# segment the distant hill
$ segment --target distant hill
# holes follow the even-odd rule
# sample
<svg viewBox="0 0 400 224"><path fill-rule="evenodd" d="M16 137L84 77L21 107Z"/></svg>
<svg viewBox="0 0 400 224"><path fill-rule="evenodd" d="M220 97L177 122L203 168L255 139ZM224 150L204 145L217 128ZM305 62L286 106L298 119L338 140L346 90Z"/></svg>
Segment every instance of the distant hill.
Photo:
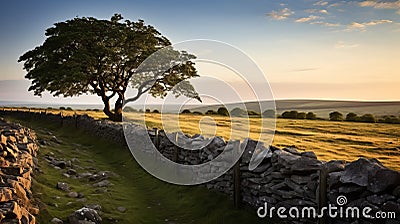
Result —
<svg viewBox="0 0 400 224"><path fill-rule="evenodd" d="M274 103L276 104L277 113L281 114L283 112L289 110L295 110L307 112L313 112L317 114L317 116L325 118L328 117L330 112L334 111L338 111L345 114L351 112L358 114L372 113L376 116L389 115L393 115L400 116L400 101L380 101L376 102L368 101L347 101L325 100L278 100ZM221 105L211 105L209 106L191 106L187 108L193 111L197 111L204 112L211 109L216 111ZM259 102L245 102L246 109L255 111L260 112L259 106ZM230 110L236 107L240 107L241 104L234 103L226 105L229 110ZM271 104L271 101L261 101L260 104Z"/></svg>

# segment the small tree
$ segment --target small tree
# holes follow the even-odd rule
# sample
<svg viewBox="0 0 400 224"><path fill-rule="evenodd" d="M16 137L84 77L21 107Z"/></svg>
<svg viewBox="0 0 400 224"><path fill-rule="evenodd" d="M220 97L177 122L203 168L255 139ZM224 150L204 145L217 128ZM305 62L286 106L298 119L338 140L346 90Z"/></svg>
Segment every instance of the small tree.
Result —
<svg viewBox="0 0 400 224"><path fill-rule="evenodd" d="M261 114L255 111L250 111L252 110L248 111L247 110L247 114L251 117L261 117Z"/></svg>
<svg viewBox="0 0 400 224"><path fill-rule="evenodd" d="M332 121L343 121L343 114L337 111L333 111L335 112L331 112L329 115L329 119Z"/></svg>
<svg viewBox="0 0 400 224"><path fill-rule="evenodd" d="M304 112L299 112L297 115L297 119L306 119L306 113Z"/></svg>
<svg viewBox="0 0 400 224"><path fill-rule="evenodd" d="M181 113L182 114L189 114L192 112L188 109L184 109Z"/></svg>
<svg viewBox="0 0 400 224"><path fill-rule="evenodd" d="M154 108L153 113L160 113L159 110L155 109Z"/></svg>
<svg viewBox="0 0 400 224"><path fill-rule="evenodd" d="M357 121L358 117L357 114L356 114L352 112L351 112L347 114L345 120L348 121Z"/></svg>
<svg viewBox="0 0 400 224"><path fill-rule="evenodd" d="M231 110L231 116L240 117L244 116L248 113L246 111L240 108L233 108L235 109Z"/></svg>
<svg viewBox="0 0 400 224"><path fill-rule="evenodd" d="M306 115L306 119L311 120L316 120L317 118L316 114L312 112L308 112Z"/></svg>
<svg viewBox="0 0 400 224"><path fill-rule="evenodd" d="M298 111L294 111L295 110L291 111L286 111L282 113L282 118L295 119L297 119Z"/></svg>
<svg viewBox="0 0 400 224"><path fill-rule="evenodd" d="M208 110L208 112L207 110L205 114L208 115L215 115L218 113L213 110Z"/></svg>
<svg viewBox="0 0 400 224"><path fill-rule="evenodd" d="M267 118L275 118L276 116L276 111L274 110L266 110L262 113L262 117Z"/></svg>
<svg viewBox="0 0 400 224"><path fill-rule="evenodd" d="M361 122L375 123L376 121L376 119L374 115L370 114L365 114L361 116L360 119Z"/></svg>
<svg viewBox="0 0 400 224"><path fill-rule="evenodd" d="M225 116L229 116L229 114L228 110L224 107L219 107L217 111L218 115Z"/></svg>

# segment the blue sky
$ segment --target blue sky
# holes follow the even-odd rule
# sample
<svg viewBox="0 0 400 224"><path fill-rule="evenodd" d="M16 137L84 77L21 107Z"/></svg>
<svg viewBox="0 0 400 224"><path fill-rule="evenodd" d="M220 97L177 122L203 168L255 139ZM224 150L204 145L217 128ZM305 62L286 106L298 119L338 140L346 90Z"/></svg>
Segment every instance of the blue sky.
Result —
<svg viewBox="0 0 400 224"><path fill-rule="evenodd" d="M44 42L44 30L56 22L63 21L78 16L91 16L108 20L114 13L120 13L127 19L133 20L142 19L154 26L174 43L191 39L214 39L231 44L241 49L254 59L266 75L277 98L317 98L340 99L381 100L400 100L400 93L397 87L400 83L400 70L398 64L400 60L400 0L364 1L271 0L173 1L110 1L98 0L76 1L24 1L1 1L0 26L0 80L24 80L22 65L17 63L18 56ZM14 86L21 93L13 95L0 90L0 100L22 100L29 97L26 91L26 81ZM46 98L48 100L59 100Z"/></svg>

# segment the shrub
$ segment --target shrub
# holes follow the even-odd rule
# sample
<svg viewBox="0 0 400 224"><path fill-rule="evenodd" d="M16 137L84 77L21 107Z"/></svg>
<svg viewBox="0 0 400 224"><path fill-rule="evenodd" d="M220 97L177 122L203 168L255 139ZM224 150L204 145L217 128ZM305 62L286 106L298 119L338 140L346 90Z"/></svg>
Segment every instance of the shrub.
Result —
<svg viewBox="0 0 400 224"><path fill-rule="evenodd" d="M47 107L47 109L52 110L54 108L52 107Z"/></svg>
<svg viewBox="0 0 400 224"><path fill-rule="evenodd" d="M213 110L208 110L208 112L207 110L205 114L208 115L215 115L218 113Z"/></svg>
<svg viewBox="0 0 400 224"><path fill-rule="evenodd" d="M66 110L72 111L73 109L71 107L67 107Z"/></svg>
<svg viewBox="0 0 400 224"><path fill-rule="evenodd" d="M62 106L58 108L61 110L65 110L66 108Z"/></svg>
<svg viewBox="0 0 400 224"><path fill-rule="evenodd" d="M383 117L384 118L380 120L380 122L394 124L398 124L400 123L400 119L393 115L387 115Z"/></svg>
<svg viewBox="0 0 400 224"><path fill-rule="evenodd" d="M251 117L261 117L261 114L255 111L247 111L247 114Z"/></svg>
<svg viewBox="0 0 400 224"><path fill-rule="evenodd" d="M240 116L245 116L247 114L246 111L240 108L233 108L235 109L231 110L231 116L242 117Z"/></svg>
<svg viewBox="0 0 400 224"><path fill-rule="evenodd" d="M188 109L184 109L181 113L182 114L189 114L192 112Z"/></svg>
<svg viewBox="0 0 400 224"><path fill-rule="evenodd" d="M266 110L262 113L262 117L267 118L275 118L276 116L276 111L274 110Z"/></svg>
<svg viewBox="0 0 400 224"><path fill-rule="evenodd" d="M376 119L374 115L370 114L365 114L363 115L358 119L362 122L375 123L376 121Z"/></svg>
<svg viewBox="0 0 400 224"><path fill-rule="evenodd" d="M357 121L358 119L358 118L357 114L351 112L347 114L345 120L348 121Z"/></svg>
<svg viewBox="0 0 400 224"><path fill-rule="evenodd" d="M194 111L193 114L196 115L203 115L203 113L198 111Z"/></svg>
<svg viewBox="0 0 400 224"><path fill-rule="evenodd" d="M217 113L218 115L225 116L229 116L229 114L228 110L224 107L220 107L219 109L218 107Z"/></svg>
<svg viewBox="0 0 400 224"><path fill-rule="evenodd" d="M306 119L311 120L316 120L317 118L316 114L312 112L308 112L306 115Z"/></svg>
<svg viewBox="0 0 400 224"><path fill-rule="evenodd" d="M343 121L343 114L337 111L333 111L335 112L331 112L329 115L329 119L332 121Z"/></svg>
<svg viewBox="0 0 400 224"><path fill-rule="evenodd" d="M298 111L286 111L282 113L282 118L297 119Z"/></svg>
<svg viewBox="0 0 400 224"><path fill-rule="evenodd" d="M297 115L297 119L306 119L306 113L304 112L299 112Z"/></svg>
<svg viewBox="0 0 400 224"><path fill-rule="evenodd" d="M145 112L147 113L151 113L151 110L150 109L146 109Z"/></svg>
<svg viewBox="0 0 400 224"><path fill-rule="evenodd" d="M125 107L124 107L123 111L126 112L136 112L137 110L131 107L127 106Z"/></svg>

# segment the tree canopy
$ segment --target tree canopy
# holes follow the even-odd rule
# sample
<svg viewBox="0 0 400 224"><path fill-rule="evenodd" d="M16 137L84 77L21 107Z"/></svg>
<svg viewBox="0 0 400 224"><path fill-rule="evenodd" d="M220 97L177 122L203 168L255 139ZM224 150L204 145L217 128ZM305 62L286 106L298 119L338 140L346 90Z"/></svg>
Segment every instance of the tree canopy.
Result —
<svg viewBox="0 0 400 224"><path fill-rule="evenodd" d="M25 78L32 81L29 90L40 96L44 91L48 91L55 96L77 96L88 93L98 95L104 103L104 112L111 120L122 121L122 108L125 102L130 102L139 99L141 95L148 93L155 97L164 97L170 90L176 96L183 95L200 100L198 94L187 80L198 75L192 61L196 57L186 52L172 49L170 41L152 26L145 24L142 19L135 22L127 20L123 21L123 16L116 14L109 20L101 20L90 17L76 18L55 24L44 32L47 38L43 44L23 54L18 61L24 63L24 68L27 72ZM151 55L163 48L163 60L149 60L147 66L139 71L138 67ZM125 93L129 85L136 89L136 95L126 100ZM116 96L114 111L110 107L110 100Z"/></svg>

